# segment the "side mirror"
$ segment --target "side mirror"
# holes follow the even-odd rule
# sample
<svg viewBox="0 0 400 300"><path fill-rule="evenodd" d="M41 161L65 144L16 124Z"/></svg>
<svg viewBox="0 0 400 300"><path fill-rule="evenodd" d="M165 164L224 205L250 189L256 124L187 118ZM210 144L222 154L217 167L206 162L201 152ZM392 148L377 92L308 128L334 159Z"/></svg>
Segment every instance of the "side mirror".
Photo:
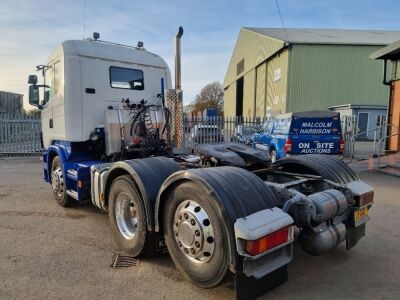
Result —
<svg viewBox="0 0 400 300"><path fill-rule="evenodd" d="M33 85L33 84L29 86L29 104L34 106L39 107L39 89L37 85Z"/></svg>
<svg viewBox="0 0 400 300"><path fill-rule="evenodd" d="M28 80L28 84L35 85L37 84L38 80L36 75L29 75Z"/></svg>

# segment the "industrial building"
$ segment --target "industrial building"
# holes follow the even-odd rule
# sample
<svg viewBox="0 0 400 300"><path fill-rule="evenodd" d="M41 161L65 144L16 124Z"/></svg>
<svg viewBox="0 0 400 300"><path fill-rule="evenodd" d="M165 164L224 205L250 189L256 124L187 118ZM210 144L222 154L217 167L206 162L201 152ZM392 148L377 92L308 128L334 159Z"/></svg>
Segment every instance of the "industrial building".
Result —
<svg viewBox="0 0 400 300"><path fill-rule="evenodd" d="M241 28L224 81L224 116L261 117L280 113L310 110L327 110L331 107L348 104L353 105L363 105L367 107L387 106L389 91L381 82L381 76L382 64L369 58L371 53L395 41L400 39L400 32L392 31L316 29L293 29ZM377 120L367 120L368 124L373 124Z"/></svg>
<svg viewBox="0 0 400 300"><path fill-rule="evenodd" d="M371 59L379 59L384 61L383 76L383 85L389 86L388 90L389 90L388 122L389 126L388 133L389 137L388 142L388 150L395 151L400 151L400 134L399 136L400 128L400 40L383 48L371 54Z"/></svg>
<svg viewBox="0 0 400 300"><path fill-rule="evenodd" d="M23 95L21 94L14 93L10 92L0 91L0 115L3 114L19 114L23 113Z"/></svg>

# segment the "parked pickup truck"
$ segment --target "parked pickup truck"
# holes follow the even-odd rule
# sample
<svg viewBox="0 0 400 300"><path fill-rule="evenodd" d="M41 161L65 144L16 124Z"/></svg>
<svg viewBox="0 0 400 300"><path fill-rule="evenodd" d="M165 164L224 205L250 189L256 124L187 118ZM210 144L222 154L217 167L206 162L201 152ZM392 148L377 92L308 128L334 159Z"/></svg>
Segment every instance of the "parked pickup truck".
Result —
<svg viewBox="0 0 400 300"><path fill-rule="evenodd" d="M251 141L254 147L265 150L270 154L272 161L291 155L314 154L343 154L344 148L344 140L342 137L342 132L340 120L340 114L337 112L323 111L308 111L304 112L298 112L279 115L265 122L259 131L252 136Z"/></svg>

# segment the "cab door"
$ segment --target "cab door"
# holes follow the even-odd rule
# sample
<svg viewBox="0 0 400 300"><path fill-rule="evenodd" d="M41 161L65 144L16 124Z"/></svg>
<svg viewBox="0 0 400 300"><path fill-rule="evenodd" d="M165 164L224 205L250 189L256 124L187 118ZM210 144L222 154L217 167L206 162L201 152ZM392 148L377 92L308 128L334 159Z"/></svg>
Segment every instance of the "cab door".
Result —
<svg viewBox="0 0 400 300"><path fill-rule="evenodd" d="M62 65L59 59L57 59L49 63L44 74L44 84L49 87L44 89L42 106L43 108L41 113L42 117L42 130L44 147L47 148L55 140L63 140L65 131L64 116L64 109L63 102L64 104L63 93L63 74Z"/></svg>
<svg viewBox="0 0 400 300"><path fill-rule="evenodd" d="M44 147L46 150L51 143L54 129L53 118L53 110L51 101L52 88L54 81L54 71L52 66L45 71L44 75L44 84L50 87L44 89L41 98L42 99L41 122L42 134Z"/></svg>

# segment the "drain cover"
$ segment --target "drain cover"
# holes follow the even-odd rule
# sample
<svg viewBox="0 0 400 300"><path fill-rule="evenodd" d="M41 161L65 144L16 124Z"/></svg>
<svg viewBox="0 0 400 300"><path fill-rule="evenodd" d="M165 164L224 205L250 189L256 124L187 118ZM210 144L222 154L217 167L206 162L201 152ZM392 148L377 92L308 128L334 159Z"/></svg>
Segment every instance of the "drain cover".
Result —
<svg viewBox="0 0 400 300"><path fill-rule="evenodd" d="M139 265L139 260L137 259L133 256L128 254L122 253L115 253L113 259L112 268L121 268L137 266Z"/></svg>

